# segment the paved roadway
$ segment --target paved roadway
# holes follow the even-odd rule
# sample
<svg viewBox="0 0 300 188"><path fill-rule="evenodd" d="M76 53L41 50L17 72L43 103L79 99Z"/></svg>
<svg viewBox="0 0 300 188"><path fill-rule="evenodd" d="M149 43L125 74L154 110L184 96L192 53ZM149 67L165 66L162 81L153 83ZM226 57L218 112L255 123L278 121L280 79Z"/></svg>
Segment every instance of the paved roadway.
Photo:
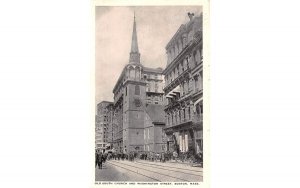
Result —
<svg viewBox="0 0 300 188"><path fill-rule="evenodd" d="M168 163L154 162L139 160L133 162L125 160L124 161L120 160L112 160L104 162L103 169L96 169L96 181L134 181L151 182L155 181L160 182L199 182L203 181L203 169L199 167L192 167L187 165L175 163Z"/></svg>

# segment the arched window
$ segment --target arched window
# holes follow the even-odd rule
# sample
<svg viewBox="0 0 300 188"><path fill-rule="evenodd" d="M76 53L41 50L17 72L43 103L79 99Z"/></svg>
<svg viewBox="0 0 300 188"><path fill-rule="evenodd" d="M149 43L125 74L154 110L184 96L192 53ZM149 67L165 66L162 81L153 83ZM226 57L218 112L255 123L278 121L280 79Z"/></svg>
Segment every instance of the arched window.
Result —
<svg viewBox="0 0 300 188"><path fill-rule="evenodd" d="M197 50L196 56L195 60L196 59L197 64L199 64L201 60L201 55L199 50Z"/></svg>
<svg viewBox="0 0 300 188"><path fill-rule="evenodd" d="M203 49L201 47L200 57L202 61L203 58Z"/></svg>
<svg viewBox="0 0 300 188"><path fill-rule="evenodd" d="M194 79L195 91L198 91L200 86L199 85L199 80L198 76L195 76Z"/></svg>
<svg viewBox="0 0 300 188"><path fill-rule="evenodd" d="M171 61L173 61L175 54L175 49L173 47L171 50Z"/></svg>
<svg viewBox="0 0 300 188"><path fill-rule="evenodd" d="M186 57L183 62L183 71L187 70L187 59L189 58Z"/></svg>
<svg viewBox="0 0 300 188"><path fill-rule="evenodd" d="M129 76L130 78L134 78L135 77L134 68L133 67L129 67Z"/></svg>
<svg viewBox="0 0 300 188"><path fill-rule="evenodd" d="M203 87L203 77L202 72L200 72L199 79L199 88L202 89Z"/></svg>
<svg viewBox="0 0 300 188"><path fill-rule="evenodd" d="M181 123L181 117L182 119L181 114L181 110L179 110L179 123Z"/></svg>
<svg viewBox="0 0 300 188"><path fill-rule="evenodd" d="M181 52L183 47L182 46L182 42L180 38L178 41L179 53Z"/></svg>
<svg viewBox="0 0 300 188"><path fill-rule="evenodd" d="M140 79L140 68L138 66L135 70L135 77L136 79Z"/></svg>
<svg viewBox="0 0 300 188"><path fill-rule="evenodd" d="M192 29L188 34L188 42L192 41L193 40L194 32Z"/></svg>
<svg viewBox="0 0 300 188"><path fill-rule="evenodd" d="M189 63L190 65L190 56L187 56L186 59L187 64L186 68L189 69L190 67Z"/></svg>
<svg viewBox="0 0 300 188"><path fill-rule="evenodd" d="M194 51L192 56L193 60L193 67L197 65L198 63L197 57L197 53L198 52Z"/></svg>
<svg viewBox="0 0 300 188"><path fill-rule="evenodd" d="M135 87L135 95L140 95L140 88L137 84Z"/></svg>

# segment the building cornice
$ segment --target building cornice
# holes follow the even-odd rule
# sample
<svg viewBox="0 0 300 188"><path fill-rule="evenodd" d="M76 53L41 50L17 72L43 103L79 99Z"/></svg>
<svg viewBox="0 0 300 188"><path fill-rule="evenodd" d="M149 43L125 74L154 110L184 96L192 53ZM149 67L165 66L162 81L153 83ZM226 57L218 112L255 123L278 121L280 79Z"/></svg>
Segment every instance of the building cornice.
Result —
<svg viewBox="0 0 300 188"><path fill-rule="evenodd" d="M169 73L170 70L173 70L174 67L177 66L178 62L184 59L187 52L191 50L191 48L195 47L196 46L201 44L202 43L202 39L201 35L195 34L195 38L191 41L188 44L188 45L183 48L180 53L176 56L172 62L168 65L167 66L162 73L165 75ZM201 32L200 30L199 32Z"/></svg>

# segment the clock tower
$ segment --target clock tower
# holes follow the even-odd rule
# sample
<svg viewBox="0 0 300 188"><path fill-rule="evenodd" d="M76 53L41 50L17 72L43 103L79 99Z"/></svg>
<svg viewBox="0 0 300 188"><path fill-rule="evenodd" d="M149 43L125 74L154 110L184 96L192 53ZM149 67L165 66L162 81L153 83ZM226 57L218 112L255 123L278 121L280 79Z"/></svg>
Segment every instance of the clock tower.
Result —
<svg viewBox="0 0 300 188"><path fill-rule="evenodd" d="M123 90L123 94L124 98L123 103L123 151L127 153L134 151L139 151L143 150L144 140L144 121L145 113L146 83L142 77L143 67L140 61L140 54L138 48L138 44L137 37L135 16L134 15L133 31L132 35L131 48L129 62L124 69Z"/></svg>

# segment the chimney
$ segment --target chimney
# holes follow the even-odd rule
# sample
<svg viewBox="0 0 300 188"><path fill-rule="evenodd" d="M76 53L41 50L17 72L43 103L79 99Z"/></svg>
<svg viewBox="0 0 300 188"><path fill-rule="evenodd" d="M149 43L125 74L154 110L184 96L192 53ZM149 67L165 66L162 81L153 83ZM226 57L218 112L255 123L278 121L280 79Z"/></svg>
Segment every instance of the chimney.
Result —
<svg viewBox="0 0 300 188"><path fill-rule="evenodd" d="M194 15L194 13L192 13L188 12L188 15L190 19L191 21Z"/></svg>

